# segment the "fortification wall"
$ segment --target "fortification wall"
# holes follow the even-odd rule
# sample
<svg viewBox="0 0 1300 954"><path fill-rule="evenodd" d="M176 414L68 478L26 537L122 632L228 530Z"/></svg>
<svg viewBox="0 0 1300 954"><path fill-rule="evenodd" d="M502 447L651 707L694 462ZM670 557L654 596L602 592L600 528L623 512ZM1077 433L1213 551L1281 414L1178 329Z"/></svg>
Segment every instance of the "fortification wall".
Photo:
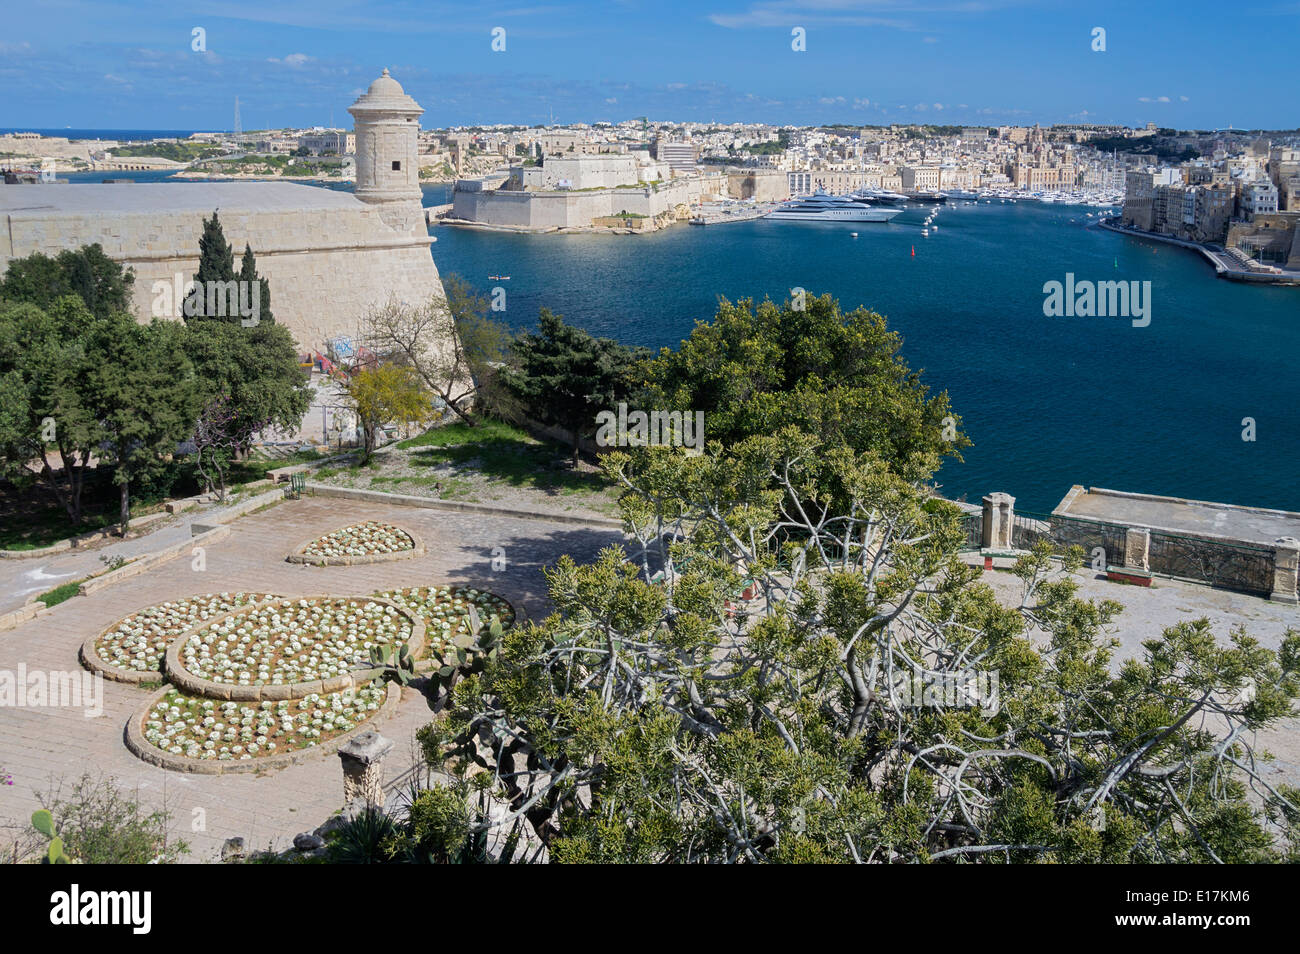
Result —
<svg viewBox="0 0 1300 954"><path fill-rule="evenodd" d="M617 215L622 212L654 217L672 210L677 204L689 204L705 186L697 179L681 179L653 188L623 188L585 192L455 191L453 216L458 219L486 224L522 228L590 228L594 219ZM725 186L725 178L719 180Z"/></svg>
<svg viewBox="0 0 1300 954"><path fill-rule="evenodd" d="M327 339L354 333L365 312L392 297L415 305L443 292L418 207L414 228L397 230L389 226L394 210L359 205L355 208L311 209L296 211L219 210L224 233L235 251L236 269L246 241L253 246L259 273L269 280L274 318L289 329L303 349L319 348ZM99 242L107 255L135 271L135 309L138 320L147 321L167 304L155 287L155 281L173 285L178 272L186 282L198 268L198 242L205 214L197 212L80 213L35 210L10 214L0 230L0 273L11 259L39 252L53 256L63 249Z"/></svg>

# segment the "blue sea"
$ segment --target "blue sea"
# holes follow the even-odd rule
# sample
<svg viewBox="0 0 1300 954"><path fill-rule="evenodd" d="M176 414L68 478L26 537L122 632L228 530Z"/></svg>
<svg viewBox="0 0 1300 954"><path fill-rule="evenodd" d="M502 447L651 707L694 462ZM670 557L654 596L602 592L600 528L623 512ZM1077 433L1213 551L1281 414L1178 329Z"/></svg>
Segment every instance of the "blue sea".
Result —
<svg viewBox="0 0 1300 954"><path fill-rule="evenodd" d="M1106 232L1081 207L999 202L942 206L929 237L920 234L930 207L910 208L889 224L829 224L761 221L699 227L680 226L643 236L595 234L527 235L435 226L433 255L441 274L457 273L483 291L500 284L507 292L504 320L514 328L533 328L543 305L590 332L638 345L675 347L699 321L712 318L719 298L785 299L793 286L836 297L846 310L862 305L883 313L903 338L903 356L934 391L945 390L973 445L938 474L945 494L974 501L993 490L1011 493L1022 510L1048 512L1075 484L1300 511L1300 289L1249 286L1218 279L1199 253ZM1045 317L1045 282L1066 282L1068 273L1080 280L1151 282L1151 324L1136 328L1128 318ZM425 205L449 202L449 186L425 188ZM162 173L104 173L97 175L163 181ZM1254 440L1242 440L1249 418L1254 423Z"/></svg>
<svg viewBox="0 0 1300 954"><path fill-rule="evenodd" d="M187 138L199 130L140 130L118 129L48 128L18 127L0 127L0 135L28 132L48 137L61 137L73 140L97 140L138 141L169 138Z"/></svg>

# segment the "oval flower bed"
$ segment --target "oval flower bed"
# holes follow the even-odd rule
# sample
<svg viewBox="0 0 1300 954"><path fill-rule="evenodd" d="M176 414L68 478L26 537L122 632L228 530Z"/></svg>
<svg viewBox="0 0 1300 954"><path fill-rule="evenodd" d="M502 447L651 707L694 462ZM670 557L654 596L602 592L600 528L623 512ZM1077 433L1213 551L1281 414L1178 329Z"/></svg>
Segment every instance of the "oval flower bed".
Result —
<svg viewBox="0 0 1300 954"><path fill-rule="evenodd" d="M215 618L243 606L280 598L272 594L236 592L223 592L170 601L144 608L112 625L83 645L82 659L87 667L116 680L135 682L161 680L162 660L168 645L176 638L203 621Z"/></svg>
<svg viewBox="0 0 1300 954"><path fill-rule="evenodd" d="M389 600L418 615L426 625L427 653L441 650L457 635L468 633L468 606L475 606L482 622L486 622L494 615L498 616L504 628L509 628L515 622L515 611L508 601L490 592L467 586L424 586L377 592L375 596Z"/></svg>
<svg viewBox="0 0 1300 954"><path fill-rule="evenodd" d="M366 521L333 531L309 542L287 557L288 562L308 563L316 565L347 565L413 557L425 553L423 543L414 534L392 525L374 521Z"/></svg>
<svg viewBox="0 0 1300 954"><path fill-rule="evenodd" d="M172 688L163 689L133 717L128 729L128 746L145 760L174 769L214 773L255 770L268 765L288 764L312 749L332 750L349 735L377 716L389 714L400 696L400 689L374 681L361 686L331 693L312 693L300 699L253 702L222 701L194 695Z"/></svg>
<svg viewBox="0 0 1300 954"><path fill-rule="evenodd" d="M197 693L219 688L228 699L286 698L312 691L308 684L323 683L317 691L334 691L350 685L353 671L367 666L370 647L406 643L417 657L424 648L424 623L413 620L390 601L372 598L317 597L279 600L240 609L198 627L172 645L166 654L166 672L173 682Z"/></svg>

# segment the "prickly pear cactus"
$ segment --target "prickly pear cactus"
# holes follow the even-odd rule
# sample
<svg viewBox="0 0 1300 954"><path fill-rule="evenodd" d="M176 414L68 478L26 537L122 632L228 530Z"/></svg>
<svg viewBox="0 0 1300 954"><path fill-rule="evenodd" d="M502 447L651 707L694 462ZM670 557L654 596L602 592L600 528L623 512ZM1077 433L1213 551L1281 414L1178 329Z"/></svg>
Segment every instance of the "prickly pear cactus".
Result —
<svg viewBox="0 0 1300 954"><path fill-rule="evenodd" d="M428 694L431 709L435 704L435 700L442 692L449 691L460 676L481 672L490 663L497 659L504 629L498 617L494 615L486 624L481 622L476 612L470 607L470 632L455 637L450 645L435 655L435 665L429 677L435 691Z"/></svg>
<svg viewBox="0 0 1300 954"><path fill-rule="evenodd" d="M52 815L47 809L41 809L33 813L31 820L33 827L41 834L50 839L46 854L42 860L42 864L70 864L71 860L64 851L62 839L56 834L56 829Z"/></svg>

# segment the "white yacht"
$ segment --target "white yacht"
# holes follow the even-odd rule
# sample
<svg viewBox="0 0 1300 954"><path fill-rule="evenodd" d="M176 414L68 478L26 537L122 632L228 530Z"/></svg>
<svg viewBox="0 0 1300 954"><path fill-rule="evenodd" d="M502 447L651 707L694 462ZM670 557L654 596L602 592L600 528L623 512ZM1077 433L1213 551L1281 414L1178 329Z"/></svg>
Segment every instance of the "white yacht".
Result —
<svg viewBox="0 0 1300 954"><path fill-rule="evenodd" d="M863 188L849 196L856 201L879 205L901 205L905 203L908 197L904 194L875 188Z"/></svg>
<svg viewBox="0 0 1300 954"><path fill-rule="evenodd" d="M813 195L789 200L767 214L764 218L783 220L841 222L887 222L901 213L902 209L883 209L870 206L846 196L836 196L818 192Z"/></svg>

